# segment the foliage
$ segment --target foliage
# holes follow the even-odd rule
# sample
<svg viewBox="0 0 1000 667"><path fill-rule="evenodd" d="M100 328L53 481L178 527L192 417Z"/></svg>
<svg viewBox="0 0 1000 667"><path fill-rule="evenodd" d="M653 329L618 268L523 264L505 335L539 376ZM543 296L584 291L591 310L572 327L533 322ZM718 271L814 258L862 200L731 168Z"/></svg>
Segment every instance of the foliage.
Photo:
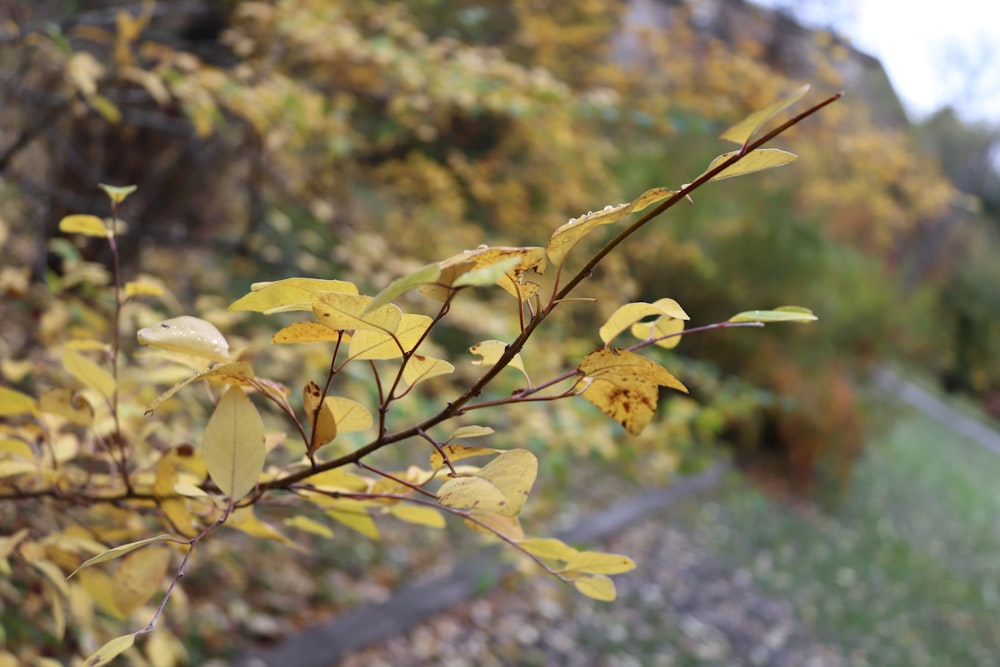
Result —
<svg viewBox="0 0 1000 667"><path fill-rule="evenodd" d="M680 379L638 351L707 330L817 319L804 308L745 311L717 324L684 329L688 314L672 299L624 304L599 329L603 344L548 380L533 382L521 352L551 314L579 300L571 296L605 257L656 217L709 182L788 163L788 152L777 157L762 145L838 98L829 97L756 139L760 126L801 97L804 89L731 129L725 136L741 148L711 162L701 175L676 190L655 187L629 202L573 218L555 230L544 247L481 246L420 268L369 297L349 281L299 278L257 283L228 309L278 315L303 311L313 317L283 326L271 339L277 347L322 344L326 373L306 383L299 400L283 383L257 373L254 361L208 320L190 316L174 317L137 330L138 342L153 350L133 366L123 356L121 331L156 315L138 299L163 293L153 282L122 282L119 266L120 207L135 187L102 186L112 203L110 220L75 214L61 220L63 231L104 239L111 250L109 342L70 332L51 375L56 388L33 395L5 387L0 395L0 412L5 416L1 491L4 502L43 509L20 515L21 529L5 539L5 569L37 582L49 603L51 617L35 626L59 641L73 623L76 639L66 650L90 653L83 665L106 664L156 627L188 566L216 529L227 526L257 538L297 546L288 531L330 535L330 521L377 539L383 515L422 526L443 527L447 514L461 519L470 530L511 546L545 571L598 601L615 599L613 576L635 567L626 556L577 549L554 539L527 537L519 518L538 475L539 458L526 448L503 449L467 444L495 431L460 418L503 406L557 402L579 395L637 436L651 421L662 387L687 391ZM466 291L500 286L519 332L510 342L484 341L471 348L485 372L467 384L458 382L453 399L401 425L392 415L428 384L455 373L455 365L434 355L430 337ZM377 454L403 444L423 446L427 463L387 469ZM573 270L566 263L583 239L608 225L624 227ZM482 396L507 366L520 373L514 392ZM173 397L197 381L209 393L209 405L179 404ZM428 315L399 308L412 291L433 304ZM364 444L340 436L351 432L375 432ZM628 331L637 342L622 348L611 346ZM263 519L277 510L285 531ZM123 624L139 628L123 634L107 631ZM165 382L175 385L154 397L153 386ZM268 402L274 411L262 414L258 406ZM368 389L347 397L357 383ZM628 215L648 210L628 225ZM112 574L99 566L114 561ZM146 653L164 650L151 642Z"/></svg>

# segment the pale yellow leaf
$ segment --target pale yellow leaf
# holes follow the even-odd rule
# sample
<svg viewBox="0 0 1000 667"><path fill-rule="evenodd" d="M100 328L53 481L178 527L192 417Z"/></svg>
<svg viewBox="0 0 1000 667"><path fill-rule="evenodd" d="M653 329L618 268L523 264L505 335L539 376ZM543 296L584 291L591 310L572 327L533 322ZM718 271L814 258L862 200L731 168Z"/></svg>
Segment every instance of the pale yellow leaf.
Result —
<svg viewBox="0 0 1000 667"><path fill-rule="evenodd" d="M67 349L63 351L61 362L63 366L69 374L82 383L97 390L101 395L110 400L115 391L115 380L109 372L92 361L71 350Z"/></svg>
<svg viewBox="0 0 1000 667"><path fill-rule="evenodd" d="M350 342L351 336L343 332L332 329L320 323L311 321L305 321L291 324L277 331L272 337L272 342L278 344L295 344L325 342Z"/></svg>
<svg viewBox="0 0 1000 667"><path fill-rule="evenodd" d="M445 520L440 512L430 507L419 506L406 504L397 504L386 508L386 512L401 520L411 523L436 528L444 528L446 524Z"/></svg>
<svg viewBox="0 0 1000 667"><path fill-rule="evenodd" d="M629 571L636 567L635 562L626 556L615 554L599 552L584 551L578 553L568 560L563 569L577 571L589 574L617 574Z"/></svg>
<svg viewBox="0 0 1000 667"><path fill-rule="evenodd" d="M134 633L111 639L91 655L87 657L83 664L86 667L99 667L110 662L119 655L134 645L135 637Z"/></svg>
<svg viewBox="0 0 1000 667"><path fill-rule="evenodd" d="M744 145L748 143L757 129L776 114L790 106L803 97L810 89L810 85L804 85L788 96L752 114L723 132L720 138L739 144Z"/></svg>
<svg viewBox="0 0 1000 667"><path fill-rule="evenodd" d="M209 475L222 492L234 499L240 499L254 488L263 469L266 453L263 424L257 409L240 387L230 387L222 396L205 428L202 444L202 449Z"/></svg>
<svg viewBox="0 0 1000 667"><path fill-rule="evenodd" d="M443 447L442 448L449 461L453 463L468 458L480 456L494 455L502 451L494 448L476 447L470 447L454 444L450 444ZM436 471L445 465L443 456L439 450L435 449L430 455L430 465L432 469Z"/></svg>
<svg viewBox="0 0 1000 667"><path fill-rule="evenodd" d="M0 478L4 478L29 473L33 473L38 471L37 464L31 461L22 459L14 460L0 460Z"/></svg>
<svg viewBox="0 0 1000 667"><path fill-rule="evenodd" d="M139 188L135 185L119 186L101 183L97 186L107 194L112 203L117 204L121 203L131 194L135 192Z"/></svg>
<svg viewBox="0 0 1000 667"><path fill-rule="evenodd" d="M403 314L394 331L364 329L356 331L351 340L349 355L352 359L390 359L402 357L403 353L412 350L425 334L433 320L429 317L415 314ZM370 314L379 313L377 309Z"/></svg>
<svg viewBox="0 0 1000 667"><path fill-rule="evenodd" d="M139 330L136 336L140 344L167 351L179 353L219 362L230 362L228 342L218 329L208 321L191 316L181 316L163 321L157 325Z"/></svg>
<svg viewBox="0 0 1000 667"><path fill-rule="evenodd" d="M49 390L40 396L38 407L41 412L58 415L62 417L71 423L84 426L88 426L93 423L94 411L91 405L80 396L74 396L70 390L65 388L55 388Z"/></svg>
<svg viewBox="0 0 1000 667"><path fill-rule="evenodd" d="M661 299L654 303L638 302L630 303L620 306L608 319L599 330L599 334L603 342L607 344L621 333L643 318L653 316L674 318L684 320L690 319L688 316L674 299Z"/></svg>
<svg viewBox="0 0 1000 667"><path fill-rule="evenodd" d="M435 282L419 287L422 294L439 301L446 300L460 282L465 274L476 272L475 276L464 280L480 283L492 276L501 287L516 297L518 289L514 286L521 283L526 272L530 270L540 274L544 272L546 260L545 248L536 247L491 247L484 245L472 250L468 250L439 262L441 273ZM500 264L503 270L497 271L490 270Z"/></svg>
<svg viewBox="0 0 1000 667"><path fill-rule="evenodd" d="M641 340L662 339L656 341L655 345L667 349L672 349L680 343L682 336L677 334L684 332L685 324L684 320L662 317L652 322L634 324L631 328L631 334Z"/></svg>
<svg viewBox="0 0 1000 667"><path fill-rule="evenodd" d="M0 416L13 416L21 414L34 414L36 411L36 402L34 398L21 392L6 387L0 386Z"/></svg>
<svg viewBox="0 0 1000 667"><path fill-rule="evenodd" d="M410 358L403 370L403 378L407 385L411 387L420 382L434 377L454 373L455 367L450 363L443 360L417 354L413 354Z"/></svg>
<svg viewBox="0 0 1000 667"><path fill-rule="evenodd" d="M533 538L518 542L519 546L527 552L544 559L556 561L566 561L577 555L578 550L555 538Z"/></svg>
<svg viewBox="0 0 1000 667"><path fill-rule="evenodd" d="M54 586L61 596L68 599L69 593L69 587L66 581L67 578L56 564L48 560L36 558L27 559L34 568L39 571L48 582Z"/></svg>
<svg viewBox="0 0 1000 667"><path fill-rule="evenodd" d="M154 537L144 539L118 546L108 550L89 559L84 562L66 578L71 578L82 569L100 563L119 558L135 550L154 543L173 540L174 538L167 534L161 534Z"/></svg>
<svg viewBox="0 0 1000 667"><path fill-rule="evenodd" d="M324 404L333 416L336 423L336 428L338 433L354 432L364 430L372 426L373 418L369 411L359 402L343 397L332 396L325 399Z"/></svg>
<svg viewBox="0 0 1000 667"><path fill-rule="evenodd" d="M585 576L574 580L573 582L578 591L591 598L602 601L613 601L616 597L616 591L615 586L612 580L606 576L598 574L598 575Z"/></svg>
<svg viewBox="0 0 1000 667"><path fill-rule="evenodd" d="M313 295L312 309L317 321L332 329L361 331L366 330L380 331L386 333L394 333L402 320L402 311L392 303L368 312L367 307L373 301L371 297L359 295L331 292L320 292Z"/></svg>
<svg viewBox="0 0 1000 667"><path fill-rule="evenodd" d="M112 600L122 615L127 616L144 604L160 589L165 579L172 555L168 548L149 548L132 552L121 559L112 577Z"/></svg>
<svg viewBox="0 0 1000 667"><path fill-rule="evenodd" d="M227 520L226 525L251 536L275 541L298 550L304 549L271 525L259 519L255 514L252 505L235 509Z"/></svg>
<svg viewBox="0 0 1000 667"><path fill-rule="evenodd" d="M267 314L299 310L311 311L313 295L320 292L335 292L349 294L358 294L358 289L354 284L345 281L304 278L289 278L274 282L255 283L251 287L251 292L231 304L228 310L262 312Z"/></svg>
<svg viewBox="0 0 1000 667"><path fill-rule="evenodd" d="M710 181L717 181L782 166L790 163L798 159L795 154L778 149L770 148L763 148L752 151L735 164L731 165L712 177ZM720 155L713 160L705 171L710 171L738 154L738 150Z"/></svg>
<svg viewBox="0 0 1000 667"><path fill-rule="evenodd" d="M755 310L742 312L730 318L729 322L757 322L766 323L789 322L806 322L815 321L818 319L809 309L795 306L785 306L770 310Z"/></svg>
<svg viewBox="0 0 1000 667"><path fill-rule="evenodd" d="M495 365L506 351L508 345L502 341L496 340L486 340L472 346L468 349L472 354L483 357L481 360L474 360L470 363L474 365L481 365L490 367ZM509 362L508 367L518 369L526 379L530 382L520 354L518 352Z"/></svg>
<svg viewBox="0 0 1000 667"><path fill-rule="evenodd" d="M79 214L75 214L63 217L60 221L59 226L60 231L68 234L72 233L95 237L108 238L109 232L103 220L93 215Z"/></svg>
<svg viewBox="0 0 1000 667"><path fill-rule="evenodd" d="M162 285L149 282L133 281L128 281L124 287L124 291L126 298L130 298L138 296L161 296L165 293Z"/></svg>
<svg viewBox="0 0 1000 667"><path fill-rule="evenodd" d="M313 450L333 440L337 434L337 424L335 416L329 406L323 399L322 389L315 382L309 381L303 391L303 406L309 423L312 428L312 432L310 440L310 449Z"/></svg>
<svg viewBox="0 0 1000 667"><path fill-rule="evenodd" d="M284 520L284 525L323 537L328 538L332 538L334 533L328 526L303 515L297 515Z"/></svg>
<svg viewBox="0 0 1000 667"><path fill-rule="evenodd" d="M493 428L479 425L467 425L458 428L451 434L445 442L450 442L457 439L462 439L482 437L493 434L495 431Z"/></svg>
<svg viewBox="0 0 1000 667"><path fill-rule="evenodd" d="M471 512L471 517L477 521L465 520L466 526L471 530L480 534L493 537L498 533L514 541L522 540L525 536L518 518L506 516L493 512L475 510Z"/></svg>
<svg viewBox="0 0 1000 667"><path fill-rule="evenodd" d="M362 534L371 539L379 539L379 532L373 519L366 510L364 504L351 499L339 499L334 504L336 508L327 510L327 515L345 526Z"/></svg>
<svg viewBox="0 0 1000 667"><path fill-rule="evenodd" d="M0 437L0 454L4 454L5 458L18 457L30 461L34 461L34 453L30 445L21 440L13 438L6 438Z"/></svg>

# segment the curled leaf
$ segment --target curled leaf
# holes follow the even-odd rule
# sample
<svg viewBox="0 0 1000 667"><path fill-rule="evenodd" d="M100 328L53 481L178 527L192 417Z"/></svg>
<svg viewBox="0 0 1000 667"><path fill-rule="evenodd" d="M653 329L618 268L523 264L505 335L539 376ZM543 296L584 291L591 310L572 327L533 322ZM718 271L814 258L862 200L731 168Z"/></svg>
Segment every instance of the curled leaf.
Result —
<svg viewBox="0 0 1000 667"><path fill-rule="evenodd" d="M786 322L806 322L819 320L809 309L795 306L785 306L770 310L754 310L742 312L730 318L729 322L759 322L763 323Z"/></svg>

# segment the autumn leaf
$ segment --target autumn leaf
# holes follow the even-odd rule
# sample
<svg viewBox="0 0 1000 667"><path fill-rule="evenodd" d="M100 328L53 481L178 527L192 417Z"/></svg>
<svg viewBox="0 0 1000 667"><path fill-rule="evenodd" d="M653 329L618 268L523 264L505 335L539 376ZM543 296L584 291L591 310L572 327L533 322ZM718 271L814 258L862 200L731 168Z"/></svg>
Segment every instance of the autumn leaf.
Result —
<svg viewBox="0 0 1000 667"><path fill-rule="evenodd" d="M171 558L171 551L162 547L134 551L123 558L112 576L112 600L122 615L127 616L147 602L162 586Z"/></svg>
<svg viewBox="0 0 1000 667"><path fill-rule="evenodd" d="M413 354L407 362L403 370L403 379L407 385L411 387L418 383L434 377L453 373L455 368L451 363L444 360L417 354Z"/></svg>
<svg viewBox="0 0 1000 667"><path fill-rule="evenodd" d="M604 348L589 354L577 369L586 376L579 384L583 389L582 396L624 426L633 435L639 434L651 420L657 406L660 385L686 392L686 387L675 377L664 368L633 352Z"/></svg>
<svg viewBox="0 0 1000 667"><path fill-rule="evenodd" d="M311 321L295 322L279 330L272 337L272 342L278 344L295 344L325 342L347 342L351 340L351 335L328 327L320 323Z"/></svg>
<svg viewBox="0 0 1000 667"><path fill-rule="evenodd" d="M85 561L74 570L67 578L71 578L82 569L89 567L96 564L119 558L135 550L154 543L164 541L173 540L174 538L167 534L161 534L156 536L132 542L115 547L93 557Z"/></svg>
<svg viewBox="0 0 1000 667"><path fill-rule="evenodd" d="M6 387L0 386L0 416L13 416L21 414L35 414L37 407L36 402L34 398L30 396Z"/></svg>
<svg viewBox="0 0 1000 667"><path fill-rule="evenodd" d="M111 399L115 391L116 385L114 378L108 371L86 358L69 349L64 349L62 357L62 364L68 373L82 383L97 390L104 398Z"/></svg>
<svg viewBox="0 0 1000 667"><path fill-rule="evenodd" d="M682 336L678 334L684 331L686 321L669 317L661 317L652 322L632 324L630 332L633 336L641 340L655 340L655 345L666 349L673 349L680 343Z"/></svg>
<svg viewBox="0 0 1000 667"><path fill-rule="evenodd" d="M313 295L322 292L333 292L358 295L358 288L350 282L338 280L327 280L295 277L273 282L254 283L251 287L251 292L229 305L229 311L250 311L268 314L299 310L312 311Z"/></svg>
<svg viewBox="0 0 1000 667"><path fill-rule="evenodd" d="M490 247L485 245L473 250L468 250L439 262L441 272L437 280L420 288L421 293L430 298L440 301L445 301L457 286L475 284L490 284L495 282L514 296L518 296L516 285L521 283L525 273L530 270L540 274L544 272L546 261L545 249L538 247ZM462 276L474 272L476 273L462 281Z"/></svg>
<svg viewBox="0 0 1000 667"><path fill-rule="evenodd" d="M600 574L582 577L572 580L577 590L588 597L601 601L614 601L616 598L616 590L613 581L607 576Z"/></svg>
<svg viewBox="0 0 1000 667"><path fill-rule="evenodd" d="M426 284L435 283L441 274L441 266L437 263L432 263L417 270L392 282L376 295L365 310L369 312L387 304L403 294Z"/></svg>
<svg viewBox="0 0 1000 667"><path fill-rule="evenodd" d="M798 159L795 154L778 149L768 148L761 148L746 154L742 159L713 176L710 180L717 181L782 166L790 163ZM703 173L708 172L739 154L739 150L720 155L713 160Z"/></svg>
<svg viewBox="0 0 1000 667"><path fill-rule="evenodd" d="M599 335L607 346L614 338L640 320L647 317L654 316L686 320L690 318L676 301L665 297L653 303L637 302L626 304L617 309L600 328Z"/></svg>
<svg viewBox="0 0 1000 667"><path fill-rule="evenodd" d="M138 331L137 338L140 344L167 351L184 354L217 362L230 362L228 342L218 329L208 321L192 316L181 316L166 320L156 325Z"/></svg>
<svg viewBox="0 0 1000 667"><path fill-rule="evenodd" d="M134 645L135 638L135 634L128 634L110 640L103 645L96 651L86 658L83 664L86 667L100 667L107 664L119 655Z"/></svg>
<svg viewBox="0 0 1000 667"><path fill-rule="evenodd" d="M439 502L443 505L460 509L468 509L492 512L510 517L517 516L526 501L537 474L537 459L530 451L522 449L516 449L503 452L473 476L453 478L444 483L438 491Z"/></svg>
<svg viewBox="0 0 1000 667"><path fill-rule="evenodd" d="M64 216L59 223L59 230L64 233L71 234L69 233L81 234L86 236L108 238L109 231L103 220L93 215L77 214Z"/></svg>
<svg viewBox="0 0 1000 667"><path fill-rule="evenodd" d="M804 96L810 89L810 85L803 85L790 95L760 110L753 113L721 134L719 138L743 145L747 145L754 134L760 127L776 114L792 105Z"/></svg>
<svg viewBox="0 0 1000 667"><path fill-rule="evenodd" d="M264 444L264 432L262 420L254 405L240 387L230 387L222 396L206 426L202 443L202 450L209 475L222 492L235 500L240 499L253 489L263 469L266 452Z"/></svg>

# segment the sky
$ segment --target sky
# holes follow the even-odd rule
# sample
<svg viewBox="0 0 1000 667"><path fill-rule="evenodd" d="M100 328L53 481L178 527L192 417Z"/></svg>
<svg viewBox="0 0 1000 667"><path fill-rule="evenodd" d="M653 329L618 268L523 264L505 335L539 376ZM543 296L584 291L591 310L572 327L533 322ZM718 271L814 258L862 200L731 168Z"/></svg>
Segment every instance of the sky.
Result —
<svg viewBox="0 0 1000 667"><path fill-rule="evenodd" d="M759 4L781 7L802 18L809 25L831 27L851 41L856 47L881 61L912 119L917 120L946 105L953 105L963 118L1000 125L1000 4L995 0L782 0L753 0Z"/></svg>

